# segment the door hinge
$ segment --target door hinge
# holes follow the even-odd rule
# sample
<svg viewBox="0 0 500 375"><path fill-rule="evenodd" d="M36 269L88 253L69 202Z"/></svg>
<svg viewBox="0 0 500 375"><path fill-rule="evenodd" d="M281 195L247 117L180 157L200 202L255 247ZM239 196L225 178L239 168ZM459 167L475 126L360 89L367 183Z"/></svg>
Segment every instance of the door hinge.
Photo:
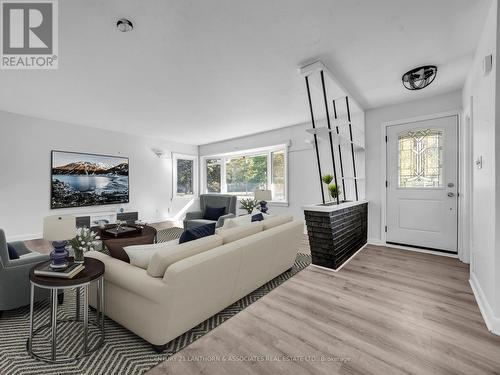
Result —
<svg viewBox="0 0 500 375"><path fill-rule="evenodd" d="M386 134L385 139L386 144L388 141L388 137Z"/></svg>
<svg viewBox="0 0 500 375"><path fill-rule="evenodd" d="M385 226L385 232L387 233L388 228L389 227Z"/></svg>
<svg viewBox="0 0 500 375"><path fill-rule="evenodd" d="M388 186L388 182L386 179L385 184L386 189Z"/></svg>

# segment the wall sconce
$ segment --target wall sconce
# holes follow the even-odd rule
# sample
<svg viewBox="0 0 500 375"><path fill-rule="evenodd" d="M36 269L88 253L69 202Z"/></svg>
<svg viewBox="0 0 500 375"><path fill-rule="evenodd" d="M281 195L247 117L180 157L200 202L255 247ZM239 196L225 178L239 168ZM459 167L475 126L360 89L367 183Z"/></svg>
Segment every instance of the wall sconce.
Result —
<svg viewBox="0 0 500 375"><path fill-rule="evenodd" d="M160 149L156 148L152 148L151 150L158 158L163 159L171 159L171 153L167 151L164 151Z"/></svg>

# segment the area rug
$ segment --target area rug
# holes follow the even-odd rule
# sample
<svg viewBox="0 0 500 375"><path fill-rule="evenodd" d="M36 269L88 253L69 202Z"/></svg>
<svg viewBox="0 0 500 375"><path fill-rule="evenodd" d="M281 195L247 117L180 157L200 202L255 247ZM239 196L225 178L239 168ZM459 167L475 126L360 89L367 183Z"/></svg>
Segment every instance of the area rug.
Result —
<svg viewBox="0 0 500 375"><path fill-rule="evenodd" d="M7 375L52 375L56 374L115 375L138 375L144 373L176 353L241 311L305 268L311 263L310 255L298 253L295 263L291 270L280 275L253 292L169 343L165 352L159 355L152 350L151 345L115 322L109 319L105 319L106 339L103 347L86 358L67 364L52 365L32 359L26 352L26 342L29 332L29 307L5 312L0 319L0 375ZM60 324L58 328L58 349L63 350L71 346L75 351L81 348L81 332L76 330L74 325ZM64 303L58 308L58 319L72 318L75 313L75 298L74 291L66 291ZM33 344L44 354L48 354L50 349L50 333L48 329L41 332ZM48 322L49 316L48 302L36 303L36 312L37 326ZM158 231L158 242L170 240L174 228ZM90 329L90 346L97 341L97 330ZM95 318L91 312L90 319ZM75 352L67 354L78 354Z"/></svg>

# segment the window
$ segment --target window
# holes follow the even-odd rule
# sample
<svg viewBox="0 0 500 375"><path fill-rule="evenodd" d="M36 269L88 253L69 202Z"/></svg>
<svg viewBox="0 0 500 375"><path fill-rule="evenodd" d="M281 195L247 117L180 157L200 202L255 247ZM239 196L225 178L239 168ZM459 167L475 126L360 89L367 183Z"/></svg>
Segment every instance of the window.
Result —
<svg viewBox="0 0 500 375"><path fill-rule="evenodd" d="M287 202L287 178L286 180L287 157L286 146L283 145L255 150L251 150L228 154L211 156L204 158L204 172L203 191L209 193L213 192L233 194L239 197L254 197L254 191L258 189L271 190L273 202Z"/></svg>
<svg viewBox="0 0 500 375"><path fill-rule="evenodd" d="M399 136L399 187L442 187L443 175L442 171L443 159L442 145L443 139L443 131L434 129L425 129L427 130L410 131Z"/></svg>
<svg viewBox="0 0 500 375"><path fill-rule="evenodd" d="M174 174L174 188L176 196L191 196L196 194L196 156L174 154Z"/></svg>
<svg viewBox="0 0 500 375"><path fill-rule="evenodd" d="M206 189L208 193L221 193L221 159L213 158L215 159L206 159Z"/></svg>

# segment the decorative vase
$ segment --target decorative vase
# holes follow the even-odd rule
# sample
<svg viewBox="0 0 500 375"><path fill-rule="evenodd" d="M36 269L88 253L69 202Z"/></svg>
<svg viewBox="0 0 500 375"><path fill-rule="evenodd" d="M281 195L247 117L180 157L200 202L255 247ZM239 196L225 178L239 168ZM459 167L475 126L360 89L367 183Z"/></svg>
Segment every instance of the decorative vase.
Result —
<svg viewBox="0 0 500 375"><path fill-rule="evenodd" d="M63 269L68 266L67 259L69 254L66 249L67 241L55 241L52 243L54 250L50 254L51 263L50 266L53 269Z"/></svg>
<svg viewBox="0 0 500 375"><path fill-rule="evenodd" d="M79 264L83 264L84 262L84 253L82 250L78 249L74 249L74 262Z"/></svg>

